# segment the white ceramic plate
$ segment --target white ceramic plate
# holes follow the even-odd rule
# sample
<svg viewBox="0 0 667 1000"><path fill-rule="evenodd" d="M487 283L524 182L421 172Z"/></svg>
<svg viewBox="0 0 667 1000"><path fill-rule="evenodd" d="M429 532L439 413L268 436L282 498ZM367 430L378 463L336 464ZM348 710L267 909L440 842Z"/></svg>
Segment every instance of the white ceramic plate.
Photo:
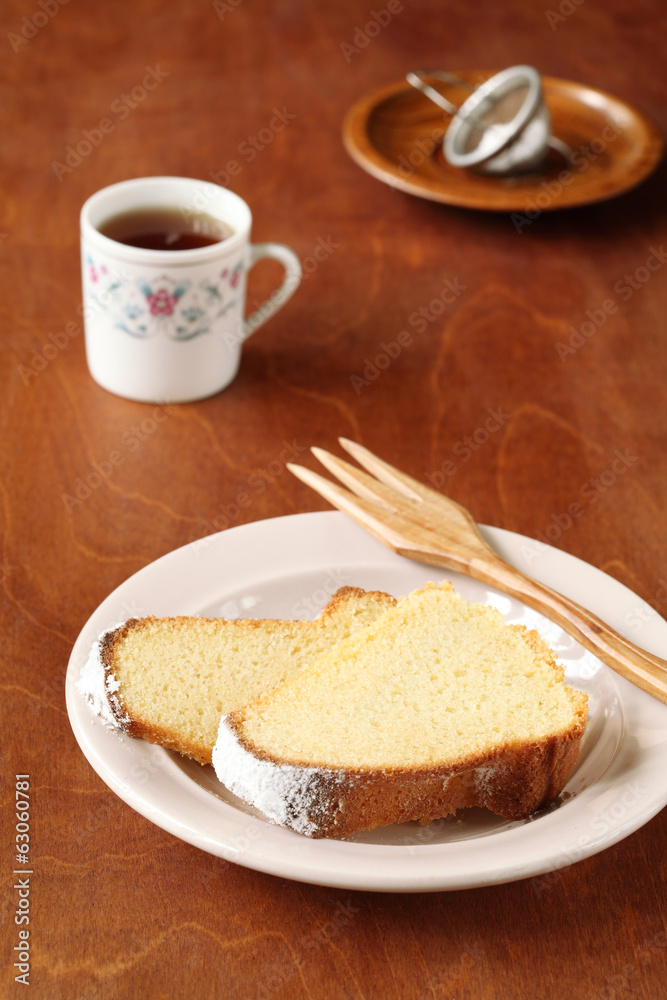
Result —
<svg viewBox="0 0 667 1000"><path fill-rule="evenodd" d="M474 580L397 557L337 511L283 517L229 529L176 550L139 571L111 594L91 616L74 646L67 673L67 707L74 734L91 765L115 793L153 823L201 849L250 868L301 881L344 888L386 891L435 891L497 884L550 872L605 849L642 826L667 803L667 707L613 673L554 624L517 601ZM211 770L156 746L120 735L95 716L74 686L93 642L103 630L131 616L186 614L231 617L313 618L339 586L351 585L384 590L400 596L430 580L451 579L463 597L496 605L508 621L536 627L564 663L569 682L589 693L589 722L576 768L558 802L524 822L507 822L481 809L422 827L417 822L387 827L342 840L312 840L274 826L229 793ZM481 527L486 538L506 561L587 607L648 650L663 655L667 644L667 623L633 592L597 569L561 551L502 529Z"/></svg>

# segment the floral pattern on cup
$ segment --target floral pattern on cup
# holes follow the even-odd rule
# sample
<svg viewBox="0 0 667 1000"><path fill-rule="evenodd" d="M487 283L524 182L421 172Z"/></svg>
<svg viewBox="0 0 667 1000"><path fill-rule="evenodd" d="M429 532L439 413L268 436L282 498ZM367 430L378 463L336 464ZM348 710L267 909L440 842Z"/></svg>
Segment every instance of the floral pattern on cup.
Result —
<svg viewBox="0 0 667 1000"><path fill-rule="evenodd" d="M104 310L115 307L114 326L132 337L143 339L163 334L176 341L187 341L209 332L216 320L237 304L239 287L243 273L243 264L239 261L232 269L224 268L216 280L204 279L198 282L177 281L165 273L157 278L125 277L113 273L104 265L97 264L91 256L87 254L86 265L91 303Z"/></svg>

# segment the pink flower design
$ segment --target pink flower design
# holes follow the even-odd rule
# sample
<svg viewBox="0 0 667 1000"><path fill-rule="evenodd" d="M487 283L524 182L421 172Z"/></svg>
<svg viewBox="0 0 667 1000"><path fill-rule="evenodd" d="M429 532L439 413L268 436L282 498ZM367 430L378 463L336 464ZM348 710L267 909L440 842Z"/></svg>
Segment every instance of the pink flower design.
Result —
<svg viewBox="0 0 667 1000"><path fill-rule="evenodd" d="M98 277L97 272L94 266L92 264L90 267L90 277L92 282L95 283L98 281Z"/></svg>
<svg viewBox="0 0 667 1000"><path fill-rule="evenodd" d="M156 316L172 316L175 306L178 301L178 296L170 294L167 289L159 289L156 293L148 294L147 299L149 306L151 315Z"/></svg>

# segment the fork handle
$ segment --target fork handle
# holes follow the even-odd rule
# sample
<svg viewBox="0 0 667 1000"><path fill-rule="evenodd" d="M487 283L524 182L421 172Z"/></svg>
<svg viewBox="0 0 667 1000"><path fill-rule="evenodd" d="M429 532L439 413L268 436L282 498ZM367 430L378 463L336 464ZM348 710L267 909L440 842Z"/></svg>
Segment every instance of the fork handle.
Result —
<svg viewBox="0 0 667 1000"><path fill-rule="evenodd" d="M663 702L667 704L667 661L638 647L590 612L573 601L515 569L499 558L497 560L472 558L464 571L474 578L500 589L545 615L559 625L589 651L629 681ZM437 564L456 569L444 553Z"/></svg>

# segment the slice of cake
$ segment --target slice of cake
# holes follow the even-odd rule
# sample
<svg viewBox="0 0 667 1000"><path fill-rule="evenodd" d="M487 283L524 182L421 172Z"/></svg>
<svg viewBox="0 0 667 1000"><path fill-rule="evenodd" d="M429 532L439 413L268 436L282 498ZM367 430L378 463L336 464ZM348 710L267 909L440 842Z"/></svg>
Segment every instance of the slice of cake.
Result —
<svg viewBox="0 0 667 1000"><path fill-rule="evenodd" d="M390 595L347 587L339 589L315 621L232 620L185 617L132 619L103 634L94 645L77 685L99 715L128 734L175 750L204 764L209 764L221 716L263 696L314 661L330 647L372 621L397 602Z"/></svg>
<svg viewBox="0 0 667 1000"><path fill-rule="evenodd" d="M222 717L213 759L217 776L232 792L265 813L274 822L313 837L344 836L363 829L411 820L427 822L470 806L484 806L507 819L522 819L560 794L576 760L586 721L587 696L563 684L563 671L537 632L506 624L497 610L463 600L449 584L430 585L409 595L373 623L323 654L318 661L263 699Z"/></svg>

